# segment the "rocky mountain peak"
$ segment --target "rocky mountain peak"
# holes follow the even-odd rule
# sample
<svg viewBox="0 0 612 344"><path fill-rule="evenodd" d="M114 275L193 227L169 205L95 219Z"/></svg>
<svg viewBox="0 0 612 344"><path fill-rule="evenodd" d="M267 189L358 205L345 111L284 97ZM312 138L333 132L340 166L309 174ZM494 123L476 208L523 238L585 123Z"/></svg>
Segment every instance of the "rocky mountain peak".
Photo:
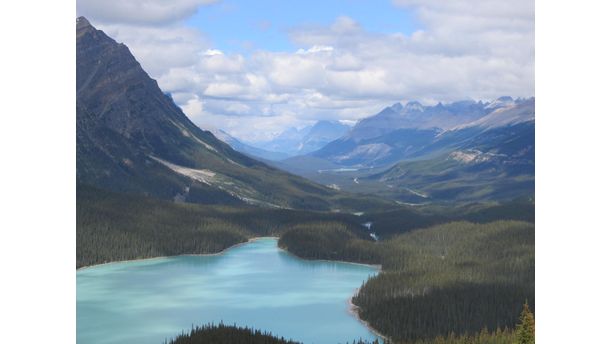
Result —
<svg viewBox="0 0 612 344"><path fill-rule="evenodd" d="M392 108L390 109L396 112L400 112L403 108L403 105L402 104L398 102L398 103L393 104L390 108Z"/></svg>
<svg viewBox="0 0 612 344"><path fill-rule="evenodd" d="M189 202L212 204L247 204L270 207L323 210L335 209L342 206L329 198L338 192L276 169L234 150L211 133L196 126L144 70L126 46L118 43L102 31L95 28L84 18L78 18L77 23L76 52L76 70L77 182L107 190L152 196L167 200L183 200Z"/></svg>
<svg viewBox="0 0 612 344"><path fill-rule="evenodd" d="M417 101L410 101L405 105L404 110L405 112L412 111L417 111L422 112L424 109L422 105Z"/></svg>
<svg viewBox="0 0 612 344"><path fill-rule="evenodd" d="M83 16L81 16L76 19L77 27L77 28L82 27L91 26L90 22Z"/></svg>
<svg viewBox="0 0 612 344"><path fill-rule="evenodd" d="M76 19L76 29L77 39L83 35L88 32L95 31L97 31L85 17L81 16Z"/></svg>
<svg viewBox="0 0 612 344"><path fill-rule="evenodd" d="M488 104L485 108L489 110L495 110L499 108L506 107L510 105L513 105L515 102L513 98L509 96L503 96L498 98L492 102Z"/></svg>

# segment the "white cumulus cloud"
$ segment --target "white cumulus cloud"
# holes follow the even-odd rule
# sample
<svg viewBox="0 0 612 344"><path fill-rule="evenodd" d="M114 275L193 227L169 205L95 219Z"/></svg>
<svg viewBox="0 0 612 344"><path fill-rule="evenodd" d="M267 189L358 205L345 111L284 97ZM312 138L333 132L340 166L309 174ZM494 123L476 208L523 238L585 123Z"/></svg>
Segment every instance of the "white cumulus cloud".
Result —
<svg viewBox="0 0 612 344"><path fill-rule="evenodd" d="M197 9L201 6L210 4L216 2L216 0L140 0L136 1L132 0L77 0L77 13L88 18L95 18L99 21L107 23L138 25L153 25L166 24L179 21L188 17L196 13Z"/></svg>
<svg viewBox="0 0 612 344"><path fill-rule="evenodd" d="M451 101L469 98L488 100L504 95L527 97L534 95L534 0L453 0L393 0L399 11L411 11L419 21L419 30L409 33L381 33L368 31L352 18L341 16L329 25L297 25L287 33L298 49L291 52L256 50L247 55L222 51L211 45L205 33L186 26L184 22L198 7L211 1L146 1L114 2L104 9L101 1L79 0L78 11L116 40L126 43L136 57L164 91L172 93L175 100L197 124L221 128L247 141L263 139L287 126L303 126L319 119L336 119L352 123L358 119L378 112L385 106L397 101L418 100L426 103Z"/></svg>

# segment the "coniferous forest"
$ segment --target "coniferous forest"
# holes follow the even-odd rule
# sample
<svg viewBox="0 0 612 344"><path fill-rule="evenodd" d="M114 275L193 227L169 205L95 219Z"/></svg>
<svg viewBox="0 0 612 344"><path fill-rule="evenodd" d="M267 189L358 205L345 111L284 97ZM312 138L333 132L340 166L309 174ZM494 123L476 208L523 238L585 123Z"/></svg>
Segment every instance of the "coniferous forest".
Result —
<svg viewBox="0 0 612 344"><path fill-rule="evenodd" d="M495 329L512 325L520 312L522 303L528 299L533 309L534 291L534 226L528 223L509 221L499 221L486 224L474 224L466 222L455 222L417 231L399 236L385 244L383 256L383 273L369 280L352 301L359 307L360 316L382 332L394 339L410 340L454 333L477 333L483 328Z"/></svg>
<svg viewBox="0 0 612 344"><path fill-rule="evenodd" d="M486 328L494 330L513 326L523 304L526 299L533 310L535 273L534 262L534 227L531 223L519 221L497 221L483 224L467 222L453 222L403 234L378 242L362 240L338 226L331 224L318 224L307 229L300 227L289 230L280 237L279 244L295 254L304 258L345 260L382 265L382 273L367 280L352 301L358 308L359 315L378 331L395 341L428 339L455 334L476 335Z"/></svg>
<svg viewBox="0 0 612 344"><path fill-rule="evenodd" d="M76 36L76 269L111 262L178 255L218 253L257 237L276 237L278 248L303 259L341 261L375 265L378 269L312 262L296 265L334 267L311 276L304 270L273 270L276 260L256 259L261 253L295 262L266 239L245 248L243 255L201 258L183 257L175 260L228 261L228 265L214 264L218 270L187 272L162 262L140 262L124 275L147 277L113 281L115 265L77 272L77 325L77 337L83 342L101 344L122 329L105 320L123 324L127 335L114 343L130 342L133 333L167 325L178 332L193 319L216 321L222 318L197 318L205 310L235 322L256 321L258 315L275 325L289 323L286 336L309 338L291 330L306 319L321 321L304 326L315 342L328 333L342 337L380 334L385 343L406 344L534 344L535 325L535 103L533 81L532 6L518 6L514 13L478 12L467 6L392 3L392 10L372 1L349 8L304 2L305 8L276 6L271 16L242 2L230 11L211 12L217 20L209 20L202 1L185 4L99 8L85 4L77 5ZM170 340L169 344L204 343L297 343L261 329L220 324L201 325ZM239 26L254 15L265 22L260 33ZM504 25L464 25L492 17ZM293 304L313 306L311 317ZM130 290L130 286L156 295L148 298ZM369 16L395 29L380 30ZM151 281L169 281L158 289L149 288ZM372 333L351 318L351 313L367 324ZM271 40L289 41L269 50ZM248 42L235 35L249 31ZM216 301L222 308L198 302ZM264 293L240 294L250 289Z"/></svg>
<svg viewBox="0 0 612 344"><path fill-rule="evenodd" d="M486 328L474 334L458 334L452 333L446 336L439 335L434 338L419 339L407 342L401 341L393 341L398 344L443 344L535 344L535 323L533 314L530 310L528 304L524 304L523 309L514 328L506 327L502 330L499 326L496 330L490 331ZM218 325L208 324L204 326L199 326L186 333L182 333L168 343L167 341L163 344L197 344L214 343L237 344L277 344L300 344L282 337L276 337L271 334L258 330L235 326L229 326L222 323ZM369 342L361 340L352 342L352 344L375 344L390 343L389 340Z"/></svg>
<svg viewBox="0 0 612 344"><path fill-rule="evenodd" d="M278 337L264 331L243 327L226 325L222 324L216 325L210 324L202 326L197 326L187 333L183 333L179 335L171 341L163 344L208 344L213 343L236 344L299 344L301 343L282 337ZM352 344L382 344L377 340L370 342L361 340L357 341L353 341Z"/></svg>
<svg viewBox="0 0 612 344"><path fill-rule="evenodd" d="M110 192L86 186L78 186L77 191L77 268L90 265L116 261L185 254L199 254L216 253L233 245L247 241L250 237L267 236L277 236L288 227L295 224L316 221L336 220L346 223L354 229L360 226L347 215L249 207L236 207L216 205L200 205L170 202L146 197Z"/></svg>
<svg viewBox="0 0 612 344"><path fill-rule="evenodd" d="M209 325L200 326L193 328L190 332L181 334L166 344L193 344L216 343L241 344L298 344L300 343L281 337L276 337L269 333L263 332L259 330L235 326L230 326L222 324L217 325L207 324Z"/></svg>
<svg viewBox="0 0 612 344"><path fill-rule="evenodd" d="M198 254L215 253L253 237L264 236L279 236L286 232L293 232L280 241L299 257L315 259L339 259L378 264L379 260L374 259L377 253L364 253L372 240L362 224L366 221L374 221L376 234L385 239L393 238L399 232L405 232L449 221L475 218L487 222L492 218L517 219L533 216L533 205L528 212L516 213L512 211L516 205L472 205L464 212L451 213L448 209L416 211L412 210L381 212L373 212L366 218L350 214L240 206L206 205L170 202L148 197L107 191L84 185L77 185L77 247L76 262L77 268L95 264L117 261L183 254ZM300 237L301 233L328 239L321 241L333 245L345 245L344 238L362 239L351 241L350 245L364 247L359 250L348 247L341 254L331 247L314 245L308 247L306 242L290 247L292 237ZM332 240L329 230L337 232ZM495 216L488 215L492 210L496 210Z"/></svg>
<svg viewBox="0 0 612 344"><path fill-rule="evenodd" d="M533 210L516 212L516 207L530 208L523 200L507 204L466 204L460 209L445 207L433 207L416 210L377 212L362 216L348 214L248 207L175 203L146 197L110 192L79 185L77 195L77 267L114 261L172 255L214 253L254 237L278 235L280 247L301 258L337 260L380 265L382 272L365 282L352 300L357 309L359 317L394 343L513 343L518 332L512 330L525 302L534 310L534 237ZM369 236L372 230L379 236L378 242ZM366 220L373 222L371 230L364 226ZM207 328L206 333L224 331Z"/></svg>

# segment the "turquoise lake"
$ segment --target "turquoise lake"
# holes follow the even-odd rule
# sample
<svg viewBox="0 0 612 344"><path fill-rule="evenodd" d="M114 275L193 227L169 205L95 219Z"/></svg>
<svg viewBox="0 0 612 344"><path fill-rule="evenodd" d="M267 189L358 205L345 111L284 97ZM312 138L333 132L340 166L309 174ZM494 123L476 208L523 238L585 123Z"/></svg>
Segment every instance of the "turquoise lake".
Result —
<svg viewBox="0 0 612 344"><path fill-rule="evenodd" d="M279 336L307 343L347 343L360 338L371 340L378 338L349 313L349 299L367 278L376 274L378 270L369 266L337 262L301 260L277 248L277 240L273 238L263 238L231 248L219 255L199 256L182 256L106 264L77 270L77 344L141 343L154 344L170 340L182 331L189 331L193 326L211 323L237 324L267 331Z"/></svg>

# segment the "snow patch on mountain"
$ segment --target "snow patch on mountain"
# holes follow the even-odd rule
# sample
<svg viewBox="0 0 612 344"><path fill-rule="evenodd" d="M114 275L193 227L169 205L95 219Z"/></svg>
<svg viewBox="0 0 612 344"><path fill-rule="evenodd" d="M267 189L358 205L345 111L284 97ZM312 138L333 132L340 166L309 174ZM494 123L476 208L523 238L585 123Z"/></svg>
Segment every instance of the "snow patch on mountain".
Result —
<svg viewBox="0 0 612 344"><path fill-rule="evenodd" d="M487 104L485 107L487 109L492 110L513 105L514 105L515 101L512 97L508 96L502 96L492 102Z"/></svg>
<svg viewBox="0 0 612 344"><path fill-rule="evenodd" d="M535 98L531 98L526 100L518 100L495 109L485 116L475 121L458 126L452 129L453 130L461 129L469 127L479 127L488 129L512 125L535 120Z"/></svg>
<svg viewBox="0 0 612 344"><path fill-rule="evenodd" d="M483 152L473 149L462 151L455 151L449 154L449 158L454 160L465 164L476 163L481 163L490 161L495 158L501 158L506 157L506 155L487 152Z"/></svg>

